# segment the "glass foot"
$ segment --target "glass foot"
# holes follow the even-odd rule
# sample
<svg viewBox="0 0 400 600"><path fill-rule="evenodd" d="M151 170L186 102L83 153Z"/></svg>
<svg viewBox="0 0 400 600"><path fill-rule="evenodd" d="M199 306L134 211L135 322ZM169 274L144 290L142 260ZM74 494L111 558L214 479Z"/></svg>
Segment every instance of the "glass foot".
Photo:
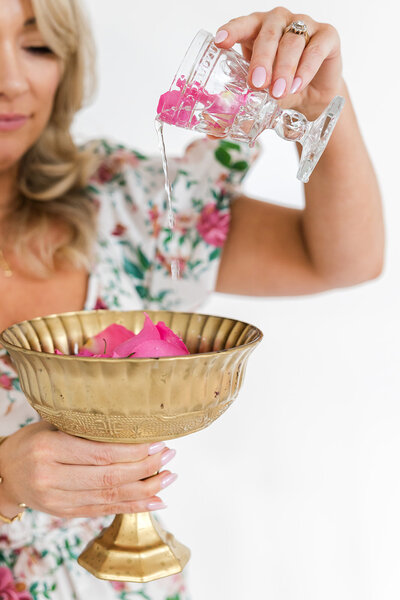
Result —
<svg viewBox="0 0 400 600"><path fill-rule="evenodd" d="M307 183L330 138L344 104L344 98L340 96L336 96L325 110L315 121L310 123L308 130L302 139L298 140L303 146L297 177L302 183Z"/></svg>

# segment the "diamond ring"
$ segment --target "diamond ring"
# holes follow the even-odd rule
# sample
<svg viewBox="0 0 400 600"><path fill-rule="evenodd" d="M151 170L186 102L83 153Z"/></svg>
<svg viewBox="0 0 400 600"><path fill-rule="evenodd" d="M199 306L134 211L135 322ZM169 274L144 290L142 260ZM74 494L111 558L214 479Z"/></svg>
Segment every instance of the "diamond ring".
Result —
<svg viewBox="0 0 400 600"><path fill-rule="evenodd" d="M284 33L293 33L295 34L304 36L305 40L305 45L307 45L310 39L310 36L308 32L307 26L303 21L299 20L295 21L294 21L289 25L285 28Z"/></svg>

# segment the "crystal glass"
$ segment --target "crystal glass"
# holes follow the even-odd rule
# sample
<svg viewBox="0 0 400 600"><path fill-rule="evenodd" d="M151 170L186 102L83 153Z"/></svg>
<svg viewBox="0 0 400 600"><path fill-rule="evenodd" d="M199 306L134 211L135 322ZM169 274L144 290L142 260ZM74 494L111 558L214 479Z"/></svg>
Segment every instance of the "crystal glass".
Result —
<svg viewBox="0 0 400 600"><path fill-rule="evenodd" d="M160 96L156 115L159 121L219 137L226 137L245 142L253 146L257 137L266 129L273 129L284 140L299 142L303 147L297 178L306 183L326 146L334 128L344 103L344 98L336 96L325 110L316 120L311 122L302 114L295 110L281 108L276 100L265 90L255 91L247 86L246 80L250 64L235 50L218 48L211 33L200 30L192 42L176 74L169 91Z"/></svg>

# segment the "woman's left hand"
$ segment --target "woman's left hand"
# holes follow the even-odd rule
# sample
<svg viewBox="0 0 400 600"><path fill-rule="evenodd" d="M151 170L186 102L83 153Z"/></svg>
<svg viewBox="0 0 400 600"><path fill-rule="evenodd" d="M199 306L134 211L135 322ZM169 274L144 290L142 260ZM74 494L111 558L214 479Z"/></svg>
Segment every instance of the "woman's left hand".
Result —
<svg viewBox="0 0 400 600"><path fill-rule="evenodd" d="M267 12L259 12L233 19L218 29L215 43L222 48L231 48L236 42L241 44L244 58L250 62L248 85L255 90L268 88L271 95L280 101L280 105L286 108L293 108L305 113L308 118L315 118L329 103L336 94L340 93L343 84L342 75L342 66L339 35L334 27L328 24L317 22L307 15L295 14L284 8L279 7ZM305 43L305 36L292 33L284 33L286 27L299 19L306 24L310 39L309 44ZM223 36L222 31L229 33L222 42L216 41Z"/></svg>

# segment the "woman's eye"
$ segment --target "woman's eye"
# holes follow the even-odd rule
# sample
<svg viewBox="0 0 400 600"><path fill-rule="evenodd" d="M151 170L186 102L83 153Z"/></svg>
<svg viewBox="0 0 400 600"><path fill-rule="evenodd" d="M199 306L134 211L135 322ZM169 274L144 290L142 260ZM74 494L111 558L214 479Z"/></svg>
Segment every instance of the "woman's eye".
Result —
<svg viewBox="0 0 400 600"><path fill-rule="evenodd" d="M41 54L52 54L52 50L49 48L45 46L38 46L36 47L28 47L27 49L29 52Z"/></svg>

